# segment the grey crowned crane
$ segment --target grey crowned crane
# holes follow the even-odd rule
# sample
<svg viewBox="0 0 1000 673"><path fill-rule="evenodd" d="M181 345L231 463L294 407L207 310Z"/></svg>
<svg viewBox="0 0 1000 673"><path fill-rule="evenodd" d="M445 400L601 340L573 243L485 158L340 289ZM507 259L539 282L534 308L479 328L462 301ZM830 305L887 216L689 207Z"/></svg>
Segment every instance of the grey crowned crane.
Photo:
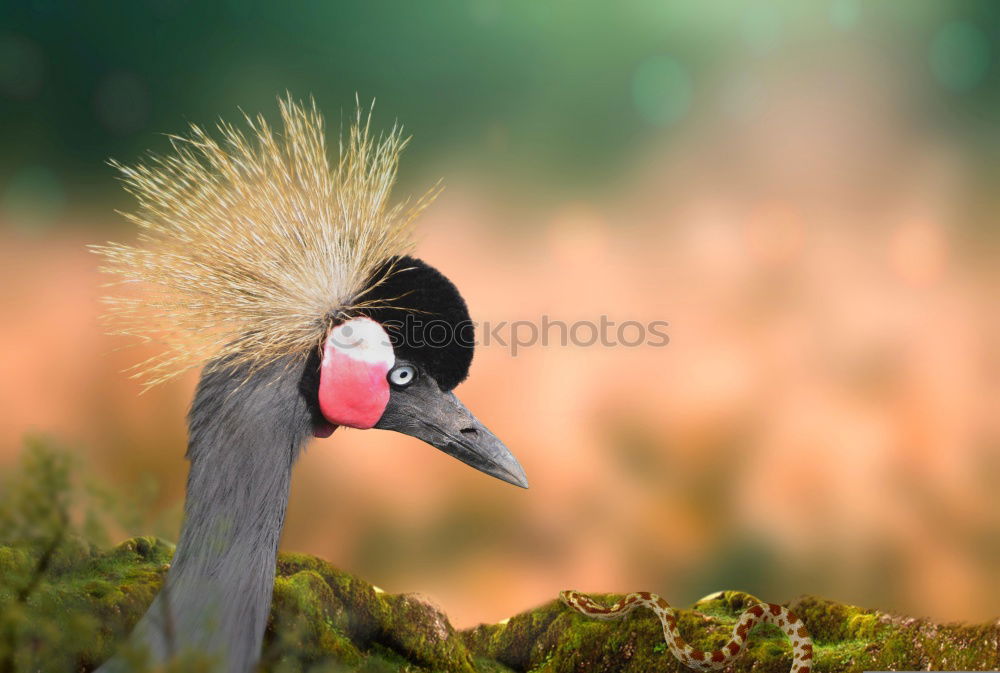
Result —
<svg viewBox="0 0 1000 673"><path fill-rule="evenodd" d="M411 205L389 201L404 140L398 127L376 139L359 111L333 165L328 158L321 115L316 106L281 100L282 132L278 133L261 117L246 119L247 130L220 123L218 139L195 126L189 136L172 138L173 152L133 168L120 166L127 189L139 200L137 212L125 215L141 229L136 243L94 246L122 291L107 300L110 332L164 344L159 353L137 366L133 374L152 386L190 367L204 366L188 418L190 465L182 530L163 589L131 633L129 646L147 649L152 663L165 662L176 652L195 651L212 655L216 672L247 673L258 661L271 601L277 549L284 519L293 464L310 436L329 436L336 427L391 429L418 438L485 473L526 489L525 471L501 441L471 414L452 391L467 375L473 354L473 328L466 305L453 284L432 266L410 256L412 220L435 196L434 190ZM129 670L120 655L98 669L103 673Z"/></svg>

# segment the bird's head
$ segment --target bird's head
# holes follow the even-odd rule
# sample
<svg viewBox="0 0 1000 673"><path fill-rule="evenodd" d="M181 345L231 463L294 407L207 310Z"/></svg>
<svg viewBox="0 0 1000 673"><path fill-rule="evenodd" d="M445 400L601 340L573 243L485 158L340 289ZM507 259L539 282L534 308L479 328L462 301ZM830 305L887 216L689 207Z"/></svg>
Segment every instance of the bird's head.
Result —
<svg viewBox="0 0 1000 673"><path fill-rule="evenodd" d="M481 471L512 484L526 488L528 484L523 468L502 442L471 413L451 390L467 376L474 349L473 327L465 303L453 284L440 272L418 259L405 256L396 258L375 274L364 298L369 307L356 316L339 319L330 328L322 345L317 397L320 414L314 434L328 437L337 426L365 429L374 428L392 430L418 438Z"/></svg>
<svg viewBox="0 0 1000 673"><path fill-rule="evenodd" d="M139 210L126 216L142 230L136 243L93 246L122 285L137 291L107 298L112 333L164 344L165 348L136 366L133 374L153 386L193 366L205 365L210 378L257 377L274 362L304 362L306 372L296 392L309 408L313 434L328 435L337 426L389 429L414 436L488 474L526 488L524 471L500 440L464 407L451 391L467 376L473 353L473 326L461 295L443 274L409 254L413 220L438 192L435 188L416 202L390 202L400 153L407 142L398 127L375 138L360 108L334 163L328 155L322 116L315 104L303 105L288 98L280 102L283 133L276 133L263 117L246 118L248 131L220 123L221 140L194 126L190 137L173 137L173 156L152 156L148 164L121 168L127 188L139 199Z"/></svg>

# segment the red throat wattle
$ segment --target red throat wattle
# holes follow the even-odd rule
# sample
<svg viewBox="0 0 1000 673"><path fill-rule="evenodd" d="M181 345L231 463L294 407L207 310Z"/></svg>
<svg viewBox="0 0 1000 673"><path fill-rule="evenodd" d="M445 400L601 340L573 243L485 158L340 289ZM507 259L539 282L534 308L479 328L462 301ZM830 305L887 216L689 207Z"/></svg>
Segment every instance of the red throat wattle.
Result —
<svg viewBox="0 0 1000 673"><path fill-rule="evenodd" d="M388 403L390 393L387 374L394 364L395 358L389 337L379 324L368 318L361 317L342 323L331 330L324 344L318 396L320 409L327 422L332 426L340 425L361 429L372 428L381 417ZM333 431L333 427L317 427L314 434L327 437Z"/></svg>

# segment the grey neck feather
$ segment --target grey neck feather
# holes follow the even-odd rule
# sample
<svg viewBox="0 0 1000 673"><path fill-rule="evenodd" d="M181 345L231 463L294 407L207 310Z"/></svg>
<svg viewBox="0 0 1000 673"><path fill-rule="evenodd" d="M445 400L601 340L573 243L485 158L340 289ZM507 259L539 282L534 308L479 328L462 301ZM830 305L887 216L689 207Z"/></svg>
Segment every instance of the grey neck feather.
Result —
<svg viewBox="0 0 1000 673"><path fill-rule="evenodd" d="M202 375L189 417L189 472L184 524L163 590L132 632L130 645L148 650L152 662L161 663L180 653L193 651L209 655L217 662L212 672L245 673L253 669L259 657L271 601L277 550L285 515L292 467L305 440L310 436L315 412L303 376L305 361L289 359L259 371L246 381L246 371L218 368ZM111 673L128 670L121 656L100 667L99 673Z"/></svg>

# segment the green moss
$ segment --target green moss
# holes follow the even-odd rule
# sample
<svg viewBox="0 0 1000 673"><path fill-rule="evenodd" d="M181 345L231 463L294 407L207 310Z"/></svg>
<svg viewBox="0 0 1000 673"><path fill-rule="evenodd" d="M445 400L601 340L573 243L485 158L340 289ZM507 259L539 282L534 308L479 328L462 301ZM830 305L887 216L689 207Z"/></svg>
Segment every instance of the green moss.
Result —
<svg viewBox="0 0 1000 673"><path fill-rule="evenodd" d="M791 607L794 613L803 619L817 645L861 638L875 638L878 630L878 617L874 611L815 597L804 597Z"/></svg>
<svg viewBox="0 0 1000 673"><path fill-rule="evenodd" d="M481 657L473 657L473 663L474 669L480 673L514 673L517 669L510 668L492 659Z"/></svg>
<svg viewBox="0 0 1000 673"><path fill-rule="evenodd" d="M362 658L335 656L342 664L363 669L393 667L393 658L398 658L409 669L425 667L431 670L474 671L471 655L445 615L428 603L412 595L387 595L378 593L371 584L341 571L321 560L301 554L283 554L279 557L272 617L292 607L296 613L312 620L325 620L329 638L348 637ZM322 597L325 612L318 612L311 602L313 594Z"/></svg>
<svg viewBox="0 0 1000 673"><path fill-rule="evenodd" d="M739 591L721 591L698 601L693 608L704 615L722 618L736 618L747 608L762 601L753 595Z"/></svg>
<svg viewBox="0 0 1000 673"><path fill-rule="evenodd" d="M59 551L45 576L21 607L6 605L6 618L13 619L11 610L18 610L20 615L15 628L17 643L32 642L46 645L30 649L18 648L16 659L19 671L41 667L45 670L57 670L55 664L89 670L111 655L117 642L143 614L160 587L170 555L170 547L152 537L129 541L101 555L88 545L71 540ZM33 554L25 554L22 550L0 547L0 558L23 564L27 555L30 567L34 565Z"/></svg>
<svg viewBox="0 0 1000 673"><path fill-rule="evenodd" d="M28 550L16 548L0 546L0 577L20 576L29 571L32 564L32 556Z"/></svg>
<svg viewBox="0 0 1000 673"><path fill-rule="evenodd" d="M313 557L299 554L280 554L261 670L268 673L361 671L367 673L425 673L441 671L468 673L631 673L688 671L665 648L660 624L651 611L638 610L622 621L606 622L586 618L554 600L505 621L456 632L442 612L417 596L380 593L370 584ZM14 602L15 584L36 564L38 552L0 545L0 627L13 627L17 645L14 670L92 670L113 652L146 609L161 586L173 552L171 545L155 537L132 538L105 552L71 540L25 604ZM814 673L852 672L865 670L990 669L999 668L1000 625L946 625L896 616L813 597L803 597L789 607L805 621L815 640ZM727 641L741 612L758 599L742 592L726 591L701 600L691 609L677 609L679 631L694 647L713 650ZM762 624L752 631L746 654L728 668L733 673L787 673L792 659L788 641L777 628ZM619 596L594 596L608 605ZM173 670L196 670L180 663Z"/></svg>
<svg viewBox="0 0 1000 673"><path fill-rule="evenodd" d="M343 572L323 560L308 555L293 553L284 553L278 556L277 573L278 578L290 576L303 571L312 571L321 578L331 590L343 609L336 624L355 641L365 646L372 642L388 618L387 609L372 585L358 578Z"/></svg>
<svg viewBox="0 0 1000 673"><path fill-rule="evenodd" d="M849 633L856 639L868 641L874 640L878 635L881 629L881 626L878 615L872 612L858 611L848 617L846 626Z"/></svg>
<svg viewBox="0 0 1000 673"><path fill-rule="evenodd" d="M289 577L278 577L275 582L272 607L267 629L267 644L262 658L276 670L301 670L308 666L336 664L340 666L357 667L365 658L344 631L345 609L321 575L313 570L302 570Z"/></svg>
<svg viewBox="0 0 1000 673"><path fill-rule="evenodd" d="M526 670L538 656L534 652L540 637L560 613L564 612L564 606L558 601L552 601L532 611L516 615L503 624L482 625L462 633L463 640L469 648L504 665L517 670Z"/></svg>
<svg viewBox="0 0 1000 673"><path fill-rule="evenodd" d="M995 644L1000 636L999 626L934 625L927 622L901 618L808 596L790 606L817 636L813 669L818 673L841 671L920 669L995 669L1000 662ZM597 673L684 670L663 646L659 623L651 612L639 611L619 622L599 622L563 609L537 639L527 666L515 668L541 673L555 673L586 670ZM698 649L715 649L727 641L740 612L757 599L740 592L722 592L697 603L696 610L678 610L678 628L686 639ZM747 652L728 668L735 672L786 673L791 665L791 646L777 627L760 625L751 632ZM466 634L466 640L475 655L504 656L496 650L504 632L496 626L480 626ZM534 611L548 619L551 603ZM618 596L594 596L609 605Z"/></svg>
<svg viewBox="0 0 1000 673"><path fill-rule="evenodd" d="M381 598L389 609L389 617L382 625L380 640L418 664L437 670L443 670L472 673L474 669L471 656L461 639L457 636L446 615L430 604L412 595L386 595Z"/></svg>

